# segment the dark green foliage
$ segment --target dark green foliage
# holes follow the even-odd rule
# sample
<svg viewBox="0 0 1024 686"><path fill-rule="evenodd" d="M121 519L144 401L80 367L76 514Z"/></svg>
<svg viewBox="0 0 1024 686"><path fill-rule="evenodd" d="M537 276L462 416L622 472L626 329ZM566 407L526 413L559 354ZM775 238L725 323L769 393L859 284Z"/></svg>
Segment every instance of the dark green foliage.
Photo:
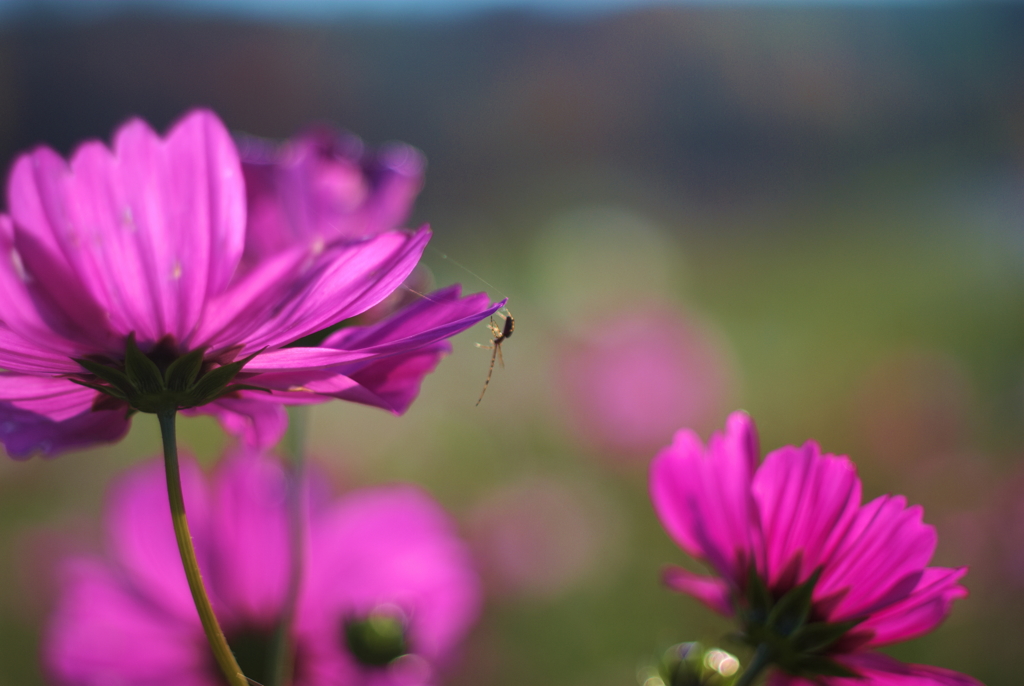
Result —
<svg viewBox="0 0 1024 686"><path fill-rule="evenodd" d="M756 570L751 566L744 595L744 607L739 612L746 631L740 639L755 648L763 646L767 648L770 663L792 675L809 678L820 676L858 677L856 673L842 666L830 657L829 649L860 622L856 620L838 623L814 621L813 593L821 573L820 567L805 581L789 589L776 600Z"/></svg>

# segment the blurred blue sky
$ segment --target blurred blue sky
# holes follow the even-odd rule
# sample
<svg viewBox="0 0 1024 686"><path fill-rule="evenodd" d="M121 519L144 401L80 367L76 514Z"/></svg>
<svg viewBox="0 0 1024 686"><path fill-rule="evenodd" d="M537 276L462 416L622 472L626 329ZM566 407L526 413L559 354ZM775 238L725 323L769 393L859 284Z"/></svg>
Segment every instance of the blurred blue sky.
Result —
<svg viewBox="0 0 1024 686"><path fill-rule="evenodd" d="M955 0L0 0L0 17L38 13L78 14L85 17L130 9L180 13L205 13L277 19L321 18L350 15L383 16L409 15L414 16L440 16L471 13L489 10L524 10L555 14L603 13L647 6L672 5L826 5L957 4Z"/></svg>

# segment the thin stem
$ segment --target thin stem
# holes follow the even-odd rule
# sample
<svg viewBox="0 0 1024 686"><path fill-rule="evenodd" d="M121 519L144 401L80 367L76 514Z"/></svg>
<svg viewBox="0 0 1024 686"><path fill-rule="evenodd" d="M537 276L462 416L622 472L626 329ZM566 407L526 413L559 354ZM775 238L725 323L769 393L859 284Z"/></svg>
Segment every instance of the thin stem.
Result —
<svg viewBox="0 0 1024 686"><path fill-rule="evenodd" d="M183 566L194 602L208 642L215 658L230 686L250 686L228 644L215 616L203 583L186 517L177 453L175 428L176 410L158 413L163 443L166 478L173 526Z"/></svg>
<svg viewBox="0 0 1024 686"><path fill-rule="evenodd" d="M290 639L300 592L303 569L305 522L304 480L306 445L308 426L308 407L300 405L289 407L289 427L285 437L285 443L289 459L287 463L288 475L288 522L290 567L289 572L289 583L280 619L274 639L271 678L267 686L289 686L294 670L294 653Z"/></svg>
<svg viewBox="0 0 1024 686"><path fill-rule="evenodd" d="M745 670L734 686L752 686L760 675L770 664L770 650L766 644L761 644L757 648L753 657Z"/></svg>

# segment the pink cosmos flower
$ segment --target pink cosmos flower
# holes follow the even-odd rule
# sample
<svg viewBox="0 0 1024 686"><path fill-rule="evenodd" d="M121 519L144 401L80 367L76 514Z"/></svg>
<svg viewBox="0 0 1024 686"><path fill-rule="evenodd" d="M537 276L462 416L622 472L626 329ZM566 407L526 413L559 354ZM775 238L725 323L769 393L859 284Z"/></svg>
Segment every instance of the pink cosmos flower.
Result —
<svg viewBox="0 0 1024 686"><path fill-rule="evenodd" d="M294 653L294 683L298 686L345 684L376 686L417 686L431 683L450 660L479 611L481 591L466 548L443 510L420 490L403 485L354 491L334 501L324 495L323 483L313 478L308 480L305 556L294 625L289 637ZM113 486L105 511L108 558L80 556L67 560L61 569L61 589L42 646L46 668L55 683L82 686L129 684L141 686L218 686L222 678L208 648L179 563L160 464L152 461L126 474ZM182 462L186 501L200 562L216 613L245 674L263 684L268 682L272 639L289 585L289 555L285 473L275 460L260 454L237 454L223 460L207 481L191 458Z"/></svg>
<svg viewBox="0 0 1024 686"><path fill-rule="evenodd" d="M622 455L648 455L667 440L678 425L703 426L722 414L724 400L730 392L734 375L720 337L695 317L682 316L674 308L649 305L590 324L587 332L600 331L600 336L588 335L563 346L557 358L557 377L568 401L566 405L572 425L582 440Z"/></svg>
<svg viewBox="0 0 1024 686"><path fill-rule="evenodd" d="M949 613L952 602L968 593L958 582L967 570L927 567L938 541L934 529L922 523L920 506L908 507L902 496L883 496L862 505L861 482L847 457L822 454L816 443L779 448L758 464L758 444L752 420L744 413L732 414L724 432L714 434L706 446L691 430L678 431L672 445L662 450L653 460L650 487L655 510L670 535L686 552L710 566L717 576L706 577L673 567L665 575L669 585L700 600L722 614L738 617L746 641L759 649L754 659L777 667L768 681L773 686L853 686L866 683L888 686L979 686L977 681L964 675L934 667L902 664L871 649L916 637L933 630Z"/></svg>
<svg viewBox="0 0 1024 686"><path fill-rule="evenodd" d="M16 159L7 185L10 216L0 215L0 371L0 437L10 455L51 454L121 437L128 428L128 406L153 412L122 391L131 341L166 377L174 361L186 358L200 366L181 365L170 387L183 387L176 408L216 415L226 427L257 447L275 443L287 426L282 404L345 399L403 412L418 392L420 382L448 349L445 339L496 312L484 293L462 298L457 286L429 295L375 325L327 332L385 299L408 277L431 235L426 227L413 232L379 229L370 238L329 244L283 243L242 265L247 240L245 184L235 144L213 112L196 111L185 116L162 139L140 120L131 120L115 133L112 149L94 141L82 144L67 162L45 146Z"/></svg>
<svg viewBox="0 0 1024 686"><path fill-rule="evenodd" d="M340 240L355 241L375 236L399 226L410 216L416 195L422 187L425 161L421 153L408 145L393 143L374 153L369 152L357 137L323 128L314 128L279 145L255 138L244 138L239 141L242 169L246 183L249 224L245 250L245 260L258 261L297 244L324 245Z"/></svg>

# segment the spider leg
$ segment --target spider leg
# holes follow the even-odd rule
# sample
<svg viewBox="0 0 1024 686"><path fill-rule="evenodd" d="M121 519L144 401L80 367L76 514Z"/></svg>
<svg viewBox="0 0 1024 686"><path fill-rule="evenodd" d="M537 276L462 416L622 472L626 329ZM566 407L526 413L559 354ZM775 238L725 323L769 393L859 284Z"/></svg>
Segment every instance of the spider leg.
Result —
<svg viewBox="0 0 1024 686"><path fill-rule="evenodd" d="M480 395L476 404L477 407L482 400L489 384L492 376L496 357L500 351L500 345L494 345L488 373Z"/></svg>
<svg viewBox="0 0 1024 686"><path fill-rule="evenodd" d="M503 355L502 348L500 342L494 346L495 348L497 358L501 368L504 368ZM493 361L492 364L493 366Z"/></svg>

